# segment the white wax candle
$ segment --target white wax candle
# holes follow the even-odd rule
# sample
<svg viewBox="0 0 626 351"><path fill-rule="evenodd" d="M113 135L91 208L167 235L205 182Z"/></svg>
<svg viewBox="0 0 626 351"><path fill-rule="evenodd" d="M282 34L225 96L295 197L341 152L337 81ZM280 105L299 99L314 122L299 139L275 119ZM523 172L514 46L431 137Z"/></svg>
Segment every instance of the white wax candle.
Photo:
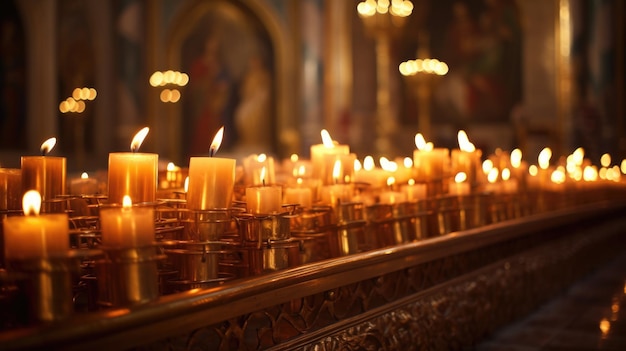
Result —
<svg viewBox="0 0 626 351"><path fill-rule="evenodd" d="M69 221L67 213L49 214L38 214L41 204L41 197L37 191L28 191L24 196L24 208L25 216L14 216L6 217L3 222L5 257L7 261L16 260L33 259L65 256L69 250Z"/></svg>
<svg viewBox="0 0 626 351"><path fill-rule="evenodd" d="M338 155L348 155L350 152L349 145L336 144L325 129L321 131L323 144L315 144L310 147L311 160L313 167L313 175L315 178L325 180L328 174L332 174L334 163L327 164L326 158Z"/></svg>
<svg viewBox="0 0 626 351"><path fill-rule="evenodd" d="M236 160L228 158L206 157L191 157L189 167L189 180L187 194L187 208L195 210L218 209L230 208L234 189Z"/></svg>
<svg viewBox="0 0 626 351"><path fill-rule="evenodd" d="M246 188L246 199L248 212L255 214L271 214L280 212L282 203L282 188L278 186L260 186L258 187L252 187Z"/></svg>
<svg viewBox="0 0 626 351"><path fill-rule="evenodd" d="M149 246L153 244L155 240L155 224L154 209L150 206L132 206L130 203L130 198L126 196L122 207L104 207L100 208L100 219L102 235L102 246L108 248L132 248Z"/></svg>

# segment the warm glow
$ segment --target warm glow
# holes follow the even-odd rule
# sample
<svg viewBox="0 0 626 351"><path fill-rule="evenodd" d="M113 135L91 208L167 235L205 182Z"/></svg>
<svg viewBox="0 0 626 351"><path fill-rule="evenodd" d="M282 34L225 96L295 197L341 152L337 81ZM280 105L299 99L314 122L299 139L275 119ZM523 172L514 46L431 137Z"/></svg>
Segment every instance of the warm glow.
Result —
<svg viewBox="0 0 626 351"><path fill-rule="evenodd" d="M368 155L368 156L365 157L363 163L363 169L367 171L370 171L374 169L375 168L375 164L374 159L373 157Z"/></svg>
<svg viewBox="0 0 626 351"><path fill-rule="evenodd" d="M393 172L397 171L398 167L396 162L391 161L384 156L379 159L379 163L380 163L382 169L389 172Z"/></svg>
<svg viewBox="0 0 626 351"><path fill-rule="evenodd" d="M387 186L391 187L395 182L395 177L388 177L386 182Z"/></svg>
<svg viewBox="0 0 626 351"><path fill-rule="evenodd" d="M490 159L486 159L482 164L482 169L484 174L488 174L494 167L493 163Z"/></svg>
<svg viewBox="0 0 626 351"><path fill-rule="evenodd" d="M509 169L508 168L504 168L501 173L501 176L502 180L506 181L510 179L511 173Z"/></svg>
<svg viewBox="0 0 626 351"><path fill-rule="evenodd" d="M22 203L23 207L23 211L25 215L38 215L40 211L41 205L41 197L39 192L35 190L29 190L24 194Z"/></svg>
<svg viewBox="0 0 626 351"><path fill-rule="evenodd" d="M424 149L426 146L426 142L422 134L421 133L417 133L415 136L415 144L418 150L424 150Z"/></svg>
<svg viewBox="0 0 626 351"><path fill-rule="evenodd" d="M322 142L325 148L334 148L334 143L329 133L326 129L322 129L321 134Z"/></svg>
<svg viewBox="0 0 626 351"><path fill-rule="evenodd" d="M54 137L48 139L41 145L40 150L43 155L48 154L53 149L56 144L57 139Z"/></svg>
<svg viewBox="0 0 626 351"><path fill-rule="evenodd" d="M361 170L363 168L361 162L357 159L355 159L354 164L354 171L357 172Z"/></svg>
<svg viewBox="0 0 626 351"><path fill-rule="evenodd" d="M149 80L150 85L154 87L160 86L163 81L163 73L159 71L155 71L151 76Z"/></svg>
<svg viewBox="0 0 626 351"><path fill-rule="evenodd" d="M475 145L470 142L468 137L465 131L463 130L459 130L457 136L460 150L467 152L474 152L475 150Z"/></svg>
<svg viewBox="0 0 626 351"><path fill-rule="evenodd" d="M149 127L145 127L138 132L136 134L132 140L130 147L132 152L136 152L139 148L143 142L149 131Z"/></svg>
<svg viewBox="0 0 626 351"><path fill-rule="evenodd" d="M340 160L336 160L333 167L333 171L332 176L335 181L336 182L339 178L341 174L342 170L342 165Z"/></svg>
<svg viewBox="0 0 626 351"><path fill-rule="evenodd" d="M131 206L132 208L132 201L129 195L124 195L122 202L122 207L125 209L129 209Z"/></svg>
<svg viewBox="0 0 626 351"><path fill-rule="evenodd" d="M300 165L298 168L297 173L298 176L304 176L306 172L306 169L304 165Z"/></svg>
<svg viewBox="0 0 626 351"><path fill-rule="evenodd" d="M564 169L560 168L557 168L557 169L553 171L550 178L553 183L560 184L564 183L566 179L566 177Z"/></svg>
<svg viewBox="0 0 626 351"><path fill-rule="evenodd" d="M260 163L262 163L266 161L267 159L267 155L264 153L262 153L257 156L257 161Z"/></svg>
<svg viewBox="0 0 626 351"><path fill-rule="evenodd" d="M598 175L600 179L605 180L607 179L607 168L603 167L602 166L598 172Z"/></svg>
<svg viewBox="0 0 626 351"><path fill-rule="evenodd" d="M301 178L297 178L296 182L297 182L298 185L302 185L303 183L303 179Z"/></svg>
<svg viewBox="0 0 626 351"><path fill-rule="evenodd" d="M605 318L600 321L599 327L603 335L604 336L605 336L609 333L610 329L611 326L609 321Z"/></svg>
<svg viewBox="0 0 626 351"><path fill-rule="evenodd" d="M87 172L83 172L81 175L81 179L88 179L89 177Z"/></svg>
<svg viewBox="0 0 626 351"><path fill-rule="evenodd" d="M188 175L185 179L184 186L184 192L186 193L188 192L189 182L189 177Z"/></svg>
<svg viewBox="0 0 626 351"><path fill-rule="evenodd" d="M535 165L531 165L530 167L529 165L528 171L531 176L537 176L538 174L538 167Z"/></svg>
<svg viewBox="0 0 626 351"><path fill-rule="evenodd" d="M611 163L611 156L607 153L606 153L602 155L600 159L600 162L603 167L609 167Z"/></svg>
<svg viewBox="0 0 626 351"><path fill-rule="evenodd" d="M166 167L166 169L168 172L172 172L176 170L176 167L174 163L173 162L169 162Z"/></svg>
<svg viewBox="0 0 626 351"><path fill-rule="evenodd" d="M407 183L408 183L409 186L411 186L415 185L415 180L411 178L412 179L409 179Z"/></svg>
<svg viewBox="0 0 626 351"><path fill-rule="evenodd" d="M299 158L298 154L294 154L296 153L292 154L291 154L290 158L291 162L296 162L300 159Z"/></svg>
<svg viewBox="0 0 626 351"><path fill-rule="evenodd" d="M260 173L260 179L262 184L265 185L266 172L266 168L267 167L263 166Z"/></svg>
<svg viewBox="0 0 626 351"><path fill-rule="evenodd" d="M497 168L491 168L488 173L487 178L489 183L493 184L494 183L498 180L499 172Z"/></svg>
<svg viewBox="0 0 626 351"><path fill-rule="evenodd" d="M460 172L456 174L454 179L455 181L455 183L461 183L467 180L467 176L465 172Z"/></svg>
<svg viewBox="0 0 626 351"><path fill-rule="evenodd" d="M620 171L621 169L622 174L626 174L626 159L623 159L620 166Z"/></svg>
<svg viewBox="0 0 626 351"><path fill-rule="evenodd" d="M519 168L521 166L522 156L522 151L519 149L517 148L513 150L510 155L510 160L511 166L515 168Z"/></svg>
<svg viewBox="0 0 626 351"><path fill-rule="evenodd" d="M413 166L413 160L409 157L405 157L403 160L403 164L405 168L412 168Z"/></svg>
<svg viewBox="0 0 626 351"><path fill-rule="evenodd" d="M224 130L224 126L222 126L218 131L214 137L214 138L210 146L209 151L210 156L212 156L216 153L220 146L223 138Z"/></svg>
<svg viewBox="0 0 626 351"><path fill-rule="evenodd" d="M551 156L552 158L552 152L550 148L546 147L546 148L542 149L538 156L538 164L540 168L545 170L549 167Z"/></svg>
<svg viewBox="0 0 626 351"><path fill-rule="evenodd" d="M594 166L586 166L583 171L583 180L588 181L596 181L598 177L598 172L596 167Z"/></svg>
<svg viewBox="0 0 626 351"><path fill-rule="evenodd" d="M584 156L584 150L581 146L574 151L572 155L573 157L573 161L576 165L580 166L583 164Z"/></svg>

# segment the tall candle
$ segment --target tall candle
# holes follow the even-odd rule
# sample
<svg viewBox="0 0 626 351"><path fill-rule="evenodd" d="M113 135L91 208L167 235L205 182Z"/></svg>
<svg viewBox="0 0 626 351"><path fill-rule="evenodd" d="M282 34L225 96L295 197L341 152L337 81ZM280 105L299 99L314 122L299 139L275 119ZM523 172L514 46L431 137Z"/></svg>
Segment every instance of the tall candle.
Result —
<svg viewBox="0 0 626 351"><path fill-rule="evenodd" d="M145 127L136 134L131 143L131 152L115 153L109 153L108 176L108 200L110 204L118 204L122 203L124 195L129 195L136 203L145 202L154 202L156 199L156 195L158 171L158 155L153 153L140 153L136 152L140 146L149 131L149 127Z"/></svg>
<svg viewBox="0 0 626 351"><path fill-rule="evenodd" d="M413 153L413 165L415 172L415 178L420 181L431 181L442 178L446 172L450 161L449 150L446 148L434 148L432 143L426 142L421 134L417 133L415 139L415 143L417 148Z"/></svg>
<svg viewBox="0 0 626 351"><path fill-rule="evenodd" d="M36 259L52 257L61 257L67 254L69 250L69 221L67 213L45 214L39 214L42 199L39 193L35 190L30 190L25 193L23 199L23 208L25 216L11 216L4 219L3 224L5 257L7 261L15 260Z"/></svg>
<svg viewBox="0 0 626 351"><path fill-rule="evenodd" d="M326 130L321 130L322 144L315 144L310 147L311 156L311 160L313 167L313 175L314 177L322 180L326 184L330 184L326 181L330 178L327 176L332 174L334 163L337 155L349 155L350 153L349 146L339 144L332 140L329 134ZM331 161L328 161L329 157Z"/></svg>
<svg viewBox="0 0 626 351"><path fill-rule="evenodd" d="M187 208L195 210L218 209L229 208L231 204L234 189L236 160L228 158L218 158L213 156L221 144L223 136L224 127L222 127L215 136L209 150L210 157L192 157L190 158L187 194Z"/></svg>
<svg viewBox="0 0 626 351"><path fill-rule="evenodd" d="M21 206L22 187L21 186L21 170L12 168L0 168L0 210L19 210Z"/></svg>
<svg viewBox="0 0 626 351"><path fill-rule="evenodd" d="M56 144L56 138L50 138L42 144L41 148L42 156L24 156L21 158L22 190L22 194L29 190L37 190L41 195L43 202L52 200L59 195L65 195L66 171L66 158L62 157L58 157L46 156ZM44 213L48 210L44 205Z"/></svg>
<svg viewBox="0 0 626 351"><path fill-rule="evenodd" d="M478 171L481 165L481 160L482 152L476 148L469 140L467 136L463 130L459 130L458 135L459 149L453 150L451 159L452 165L452 170L453 174L461 172L465 173L471 186L475 185L477 180Z"/></svg>
<svg viewBox="0 0 626 351"><path fill-rule="evenodd" d="M102 246L108 248L133 248L149 246L153 244L155 240L154 218L154 209L150 206L132 206L132 199L128 196L124 196L122 206L109 207L103 206L100 210L100 219L102 235Z"/></svg>

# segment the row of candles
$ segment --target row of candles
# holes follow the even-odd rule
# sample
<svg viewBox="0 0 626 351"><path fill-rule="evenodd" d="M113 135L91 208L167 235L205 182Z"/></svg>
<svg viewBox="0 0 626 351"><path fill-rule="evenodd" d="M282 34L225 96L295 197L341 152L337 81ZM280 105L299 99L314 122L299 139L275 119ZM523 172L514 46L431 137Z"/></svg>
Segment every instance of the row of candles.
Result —
<svg viewBox="0 0 626 351"><path fill-rule="evenodd" d="M390 204L448 195L463 196L478 191L502 193L514 193L527 188L554 190L576 181L591 183L599 178L620 181L621 169L603 158L600 170L584 157L584 150L578 149L560 165L550 166L551 151L545 148L539 156L539 166L529 166L522 161L521 152L516 149L509 155L499 151L482 162L482 153L474 147L463 130L458 133L459 149L436 148L419 133L415 137L416 148L412 158L391 161L381 157L380 166L375 168L373 158L366 156L362 165L348 145L337 144L324 129L321 134L323 143L311 146L311 160L302 160L294 155L280 166L287 172L277 172L273 158L263 155L251 155L243 160L243 177L237 179L236 159L215 157L223 136L223 128L215 135L207 157L191 157L185 184L186 208L193 210L228 209L238 197L245 199L247 211L253 214L281 213L284 204L298 205L305 208L318 204L336 206L340 203L359 202L368 205L377 203ZM42 156L23 156L21 170L0 169L1 210L14 213L23 194L23 215L4 218L4 248L7 260L32 258L55 254L68 249L67 213L55 213L54 200L66 194L66 158L48 156L56 141L53 137L41 146ZM108 178L108 204L100 211L103 246L130 247L149 245L154 241L153 212L150 206L132 206L130 202L150 204L157 201L158 175L158 154L137 152L150 129L146 128L139 131L131 143L131 152L110 153L109 157ZM100 189L95 182L84 179L71 181L76 195L85 195ZM182 169L168 168L166 184L179 185ZM246 185L245 192L239 195L234 190L237 181ZM39 201L29 190L36 190L41 197ZM44 214L37 216L42 201Z"/></svg>

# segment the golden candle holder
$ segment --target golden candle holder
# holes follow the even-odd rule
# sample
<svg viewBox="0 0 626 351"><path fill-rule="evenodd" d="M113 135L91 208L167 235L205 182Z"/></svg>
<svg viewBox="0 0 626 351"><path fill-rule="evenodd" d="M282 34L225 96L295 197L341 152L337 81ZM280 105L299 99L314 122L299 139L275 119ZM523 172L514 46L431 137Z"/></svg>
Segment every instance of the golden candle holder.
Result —
<svg viewBox="0 0 626 351"><path fill-rule="evenodd" d="M74 314L74 281L78 276L81 256L72 251L68 255L60 257L50 257L34 259L15 259L7 261L6 281L15 287L15 307L18 313L15 317L20 319L18 323L30 324L63 320Z"/></svg>
<svg viewBox="0 0 626 351"><path fill-rule="evenodd" d="M227 209L214 209L210 210L179 210L183 217L180 221L183 230L178 230L174 224L166 233L165 238L173 238L173 240L166 240L160 243L164 246L164 251L174 270L178 272L176 279L172 279L167 282L182 289L208 286L221 282L234 276L220 272L220 257L232 251L236 243L223 239L227 234L233 230L233 222L231 211ZM180 215L167 216L175 223Z"/></svg>
<svg viewBox="0 0 626 351"><path fill-rule="evenodd" d="M473 194L469 195L450 195L442 196L437 198L438 205L437 216L439 231L439 235L444 235L452 232L465 230L485 225L486 221L486 194Z"/></svg>
<svg viewBox="0 0 626 351"><path fill-rule="evenodd" d="M98 289L98 303L105 307L123 307L146 303L159 298L159 277L157 267L157 261L163 259L164 255L157 255L156 245L142 247L130 248L113 248L101 247L104 253L103 258L95 262L95 270Z"/></svg>
<svg viewBox="0 0 626 351"><path fill-rule="evenodd" d="M291 226L291 233L293 237L299 240L304 240L303 245L304 252L303 257L303 263L312 262L339 256L339 242L337 236L337 229L335 223L333 223L333 209L329 206L320 206L307 209L297 215L292 217Z"/></svg>
<svg viewBox="0 0 626 351"><path fill-rule="evenodd" d="M335 211L337 227L337 240L339 248L339 255L342 256L371 250L378 247L377 237L365 231L367 222L363 216L363 203L340 203L335 206Z"/></svg>

